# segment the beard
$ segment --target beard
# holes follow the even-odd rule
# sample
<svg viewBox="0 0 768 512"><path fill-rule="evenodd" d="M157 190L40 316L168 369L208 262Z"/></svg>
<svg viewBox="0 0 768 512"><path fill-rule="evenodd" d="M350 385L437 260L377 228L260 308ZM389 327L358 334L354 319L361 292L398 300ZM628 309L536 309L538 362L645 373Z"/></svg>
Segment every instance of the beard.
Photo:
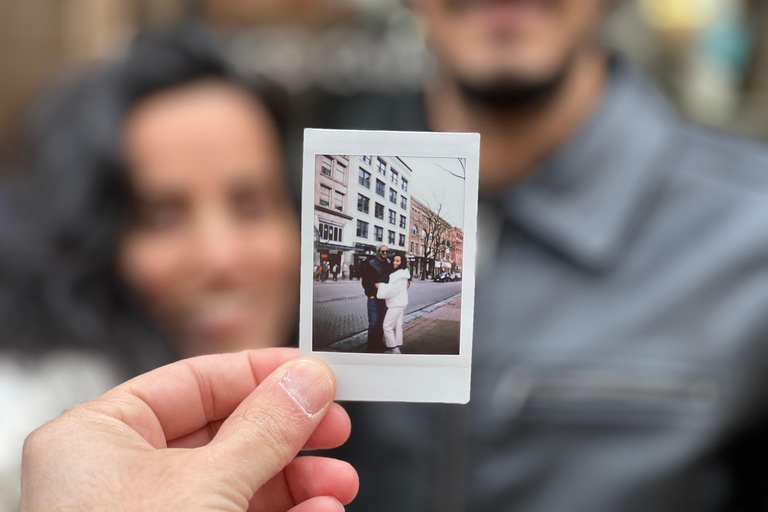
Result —
<svg viewBox="0 0 768 512"><path fill-rule="evenodd" d="M471 79L459 76L456 77L458 87L462 96L471 102L481 106L497 109L518 111L535 110L545 106L556 97L563 87L568 77L572 67L573 59L567 59L565 63L547 76L535 78L511 73L501 73L486 79Z"/></svg>

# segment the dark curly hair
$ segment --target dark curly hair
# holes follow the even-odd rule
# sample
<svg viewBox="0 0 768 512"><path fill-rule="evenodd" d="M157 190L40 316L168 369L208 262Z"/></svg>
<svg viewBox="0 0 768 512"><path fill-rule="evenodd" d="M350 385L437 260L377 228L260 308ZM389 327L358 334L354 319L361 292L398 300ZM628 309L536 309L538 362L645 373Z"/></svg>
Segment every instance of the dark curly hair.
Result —
<svg viewBox="0 0 768 512"><path fill-rule="evenodd" d="M25 351L43 350L58 346L94 348L119 353L130 366L140 371L175 356L137 305L117 275L114 263L116 242L130 211L130 188L121 153L121 132L127 112L140 100L155 93L203 79L219 79L248 89L270 112L281 135L286 129L281 111L283 97L264 79L243 79L228 62L217 40L201 25L189 24L171 29L143 33L136 38L122 56L69 83L56 87L41 100L31 115L27 150L30 184L11 233L4 236L0 259L0 343L5 347Z"/></svg>

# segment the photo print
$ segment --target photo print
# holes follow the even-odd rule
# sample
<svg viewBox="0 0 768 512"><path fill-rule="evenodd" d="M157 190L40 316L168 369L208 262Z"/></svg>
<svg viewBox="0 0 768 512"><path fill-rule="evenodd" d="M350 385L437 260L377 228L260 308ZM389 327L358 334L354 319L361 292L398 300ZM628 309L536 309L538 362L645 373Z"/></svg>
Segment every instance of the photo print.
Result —
<svg viewBox="0 0 768 512"><path fill-rule="evenodd" d="M306 130L305 141L302 217L302 286L300 347L303 354L325 360L335 371L338 383L337 399L457 402L468 401L474 297L474 266L479 135L424 133L318 130Z"/></svg>

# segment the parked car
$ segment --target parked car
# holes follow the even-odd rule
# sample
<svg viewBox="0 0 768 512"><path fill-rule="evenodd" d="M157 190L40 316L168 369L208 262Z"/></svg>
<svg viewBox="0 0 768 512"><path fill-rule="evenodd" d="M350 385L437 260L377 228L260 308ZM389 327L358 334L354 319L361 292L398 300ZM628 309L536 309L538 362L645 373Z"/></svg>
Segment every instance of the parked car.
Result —
<svg viewBox="0 0 768 512"><path fill-rule="evenodd" d="M446 282L450 280L450 275L444 272L441 272L434 277L434 281L437 282Z"/></svg>
<svg viewBox="0 0 768 512"><path fill-rule="evenodd" d="M449 280L452 282L456 281L456 275L455 273L451 273L449 276Z"/></svg>
<svg viewBox="0 0 768 512"><path fill-rule="evenodd" d="M462 277L462 275L460 272L456 272L458 273L453 274L453 280L456 281L461 281Z"/></svg>

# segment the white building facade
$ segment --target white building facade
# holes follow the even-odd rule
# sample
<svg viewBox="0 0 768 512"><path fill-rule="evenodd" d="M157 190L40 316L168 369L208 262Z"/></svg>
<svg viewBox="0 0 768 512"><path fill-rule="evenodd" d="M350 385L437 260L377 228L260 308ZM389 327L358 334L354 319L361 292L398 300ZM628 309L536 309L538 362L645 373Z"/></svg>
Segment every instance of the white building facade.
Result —
<svg viewBox="0 0 768 512"><path fill-rule="evenodd" d="M338 265L341 272L348 270L342 277L349 277L349 269L353 264L359 270L361 261L374 255L378 244L386 244L390 250L390 257L398 253L405 256L409 240L411 195L410 189L412 169L397 157L385 157L373 155L351 156L318 155L316 159L315 212L315 235L316 247L315 264L328 260L331 267Z"/></svg>

